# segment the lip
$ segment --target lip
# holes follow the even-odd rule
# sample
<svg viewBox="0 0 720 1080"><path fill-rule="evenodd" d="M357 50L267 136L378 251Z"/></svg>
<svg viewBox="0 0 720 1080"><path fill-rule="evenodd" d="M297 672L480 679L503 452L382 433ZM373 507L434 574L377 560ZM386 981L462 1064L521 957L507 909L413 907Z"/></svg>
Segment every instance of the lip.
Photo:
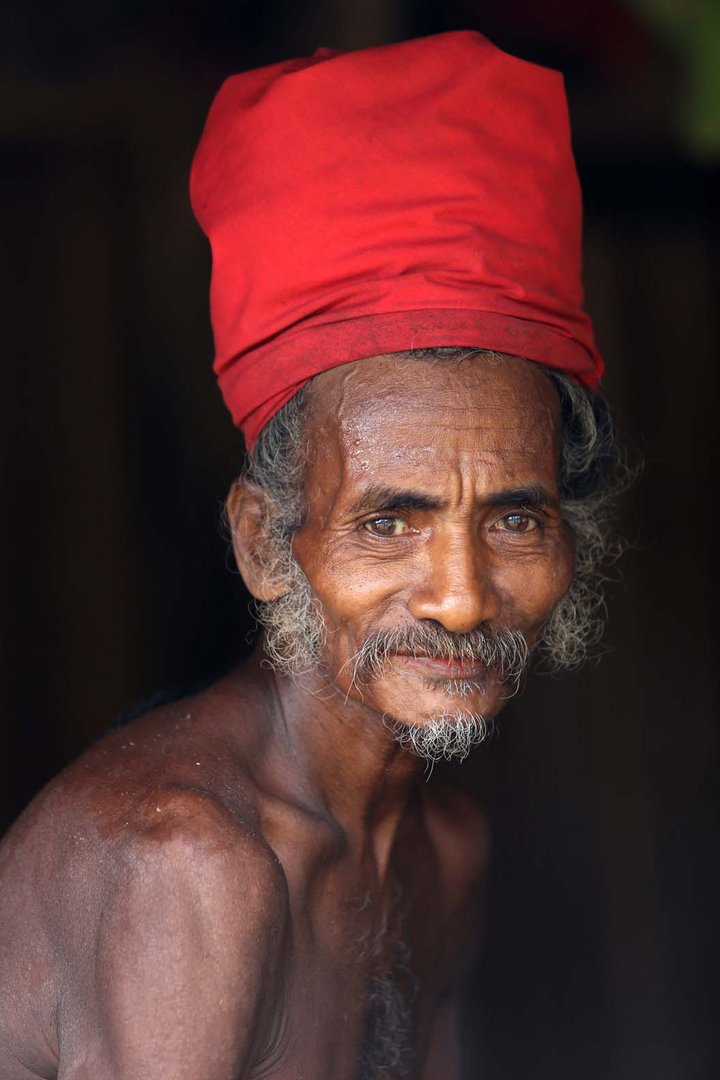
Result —
<svg viewBox="0 0 720 1080"><path fill-rule="evenodd" d="M468 679L486 677L488 670L487 666L478 660L466 659L449 659L398 653L392 657L403 664L420 670L437 678L454 679Z"/></svg>

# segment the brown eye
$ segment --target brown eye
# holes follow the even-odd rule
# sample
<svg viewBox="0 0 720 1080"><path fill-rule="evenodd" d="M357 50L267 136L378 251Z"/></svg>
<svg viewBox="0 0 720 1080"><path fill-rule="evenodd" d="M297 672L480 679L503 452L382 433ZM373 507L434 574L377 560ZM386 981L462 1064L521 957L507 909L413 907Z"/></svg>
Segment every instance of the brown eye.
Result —
<svg viewBox="0 0 720 1080"><path fill-rule="evenodd" d="M407 524L402 518L396 517L380 517L364 523L364 528L372 534L378 536L386 538L398 536L402 535L407 529Z"/></svg>
<svg viewBox="0 0 720 1080"><path fill-rule="evenodd" d="M526 533L538 528L538 524L536 520L528 515L516 512L505 516L500 523L501 528L505 531L516 533Z"/></svg>

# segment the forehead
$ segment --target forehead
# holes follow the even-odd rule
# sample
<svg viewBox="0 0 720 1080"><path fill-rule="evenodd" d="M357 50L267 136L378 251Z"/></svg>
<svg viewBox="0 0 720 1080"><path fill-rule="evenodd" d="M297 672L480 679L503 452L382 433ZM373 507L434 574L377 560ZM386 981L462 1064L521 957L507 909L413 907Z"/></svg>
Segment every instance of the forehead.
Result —
<svg viewBox="0 0 720 1080"><path fill-rule="evenodd" d="M442 486L457 470L470 470L480 486L538 481L554 484L559 450L559 404L557 392L539 365L517 358L492 359L485 357L428 361L388 355L359 361L320 374L312 383L309 400L308 429L310 457L309 492L368 483L422 480L425 485Z"/></svg>

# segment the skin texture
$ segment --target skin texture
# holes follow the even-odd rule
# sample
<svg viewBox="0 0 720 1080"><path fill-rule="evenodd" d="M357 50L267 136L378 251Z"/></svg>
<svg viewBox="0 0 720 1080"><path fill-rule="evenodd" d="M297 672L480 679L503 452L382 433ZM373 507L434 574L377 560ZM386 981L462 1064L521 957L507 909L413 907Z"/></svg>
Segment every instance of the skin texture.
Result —
<svg viewBox="0 0 720 1080"><path fill-rule="evenodd" d="M357 1080L372 979L390 975L398 987L408 984L412 1051L405 1070L381 1074L445 1080L460 1076L456 1005L474 931L488 843L482 815L473 802L439 778L424 783L425 764L391 739L382 715L415 722L458 704L493 716L507 693L494 673L453 670L427 658L392 657L378 680L353 684L349 660L370 633L427 621L461 633L485 623L522 631L530 642L571 581L572 542L557 510L558 402L542 371L525 361L424 363L374 357L318 376L311 394L307 516L292 547L321 606L328 633L322 665L297 682L273 676L257 653L237 671L201 694L163 707L108 735L39 794L0 848L0 1078L60 1077L64 1080L222 1080L269 1077L285 1080ZM238 562L250 589L263 600L274 594L260 567L263 516L259 492L239 486L230 505ZM447 678L478 676L469 699L454 703Z"/></svg>

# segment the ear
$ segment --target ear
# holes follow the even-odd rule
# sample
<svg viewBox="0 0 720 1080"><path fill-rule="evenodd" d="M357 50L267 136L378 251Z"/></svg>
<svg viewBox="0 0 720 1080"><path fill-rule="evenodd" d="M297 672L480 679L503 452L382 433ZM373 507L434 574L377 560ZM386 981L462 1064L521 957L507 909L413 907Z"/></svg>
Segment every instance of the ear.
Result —
<svg viewBox="0 0 720 1080"><path fill-rule="evenodd" d="M273 509L265 493L255 485L241 478L233 483L226 502L226 515L230 528L234 553L238 568L249 591L256 600L271 601L284 594L287 588L286 584L274 583L268 571L270 544L268 537L268 524L272 517Z"/></svg>

